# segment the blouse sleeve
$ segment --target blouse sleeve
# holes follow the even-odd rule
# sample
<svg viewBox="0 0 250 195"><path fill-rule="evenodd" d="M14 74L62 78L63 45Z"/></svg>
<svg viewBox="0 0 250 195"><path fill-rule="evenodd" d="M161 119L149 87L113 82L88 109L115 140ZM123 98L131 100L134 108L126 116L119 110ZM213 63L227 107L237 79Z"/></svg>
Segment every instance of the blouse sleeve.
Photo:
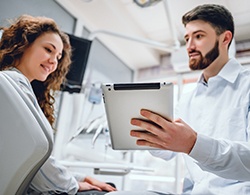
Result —
<svg viewBox="0 0 250 195"><path fill-rule="evenodd" d="M76 194L79 188L78 181L82 181L86 176L82 174L74 174L65 167L52 156L51 155L39 170L33 179L29 187L30 187L31 191L42 192L44 193L49 192L60 193L65 192L68 194ZM38 103L36 98L33 92L33 90L29 82L20 72L16 71L10 71L6 73L17 83L17 84L23 92L24 92L34 105L40 114L43 114ZM48 123L48 128L51 128L51 134L53 130Z"/></svg>
<svg viewBox="0 0 250 195"><path fill-rule="evenodd" d="M63 166L56 161L53 156L50 156L49 158L40 169L33 179L31 183L30 188L38 192L61 192L65 192L69 194L76 194L79 188L78 183L75 177Z"/></svg>

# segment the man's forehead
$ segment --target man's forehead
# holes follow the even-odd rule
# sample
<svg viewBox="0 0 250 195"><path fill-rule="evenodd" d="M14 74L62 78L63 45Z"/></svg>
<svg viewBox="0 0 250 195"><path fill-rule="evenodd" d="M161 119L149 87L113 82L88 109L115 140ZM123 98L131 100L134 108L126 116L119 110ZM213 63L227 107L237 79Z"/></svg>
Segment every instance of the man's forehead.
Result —
<svg viewBox="0 0 250 195"><path fill-rule="evenodd" d="M215 33L215 30L210 23L206 22L202 20L196 20L192 21L186 24L185 29L185 33L184 37L185 36L189 34L197 33L198 32L202 32L206 33L214 31Z"/></svg>

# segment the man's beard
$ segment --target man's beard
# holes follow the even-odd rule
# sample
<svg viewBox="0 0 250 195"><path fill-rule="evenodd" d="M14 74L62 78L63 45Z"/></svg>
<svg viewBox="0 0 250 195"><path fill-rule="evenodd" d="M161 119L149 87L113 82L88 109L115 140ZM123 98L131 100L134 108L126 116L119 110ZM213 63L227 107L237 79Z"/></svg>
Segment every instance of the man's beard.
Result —
<svg viewBox="0 0 250 195"><path fill-rule="evenodd" d="M218 40L217 40L213 48L203 57L200 51L197 51L195 50L190 53L195 52L199 53L200 57L199 59L190 59L189 62L189 66L191 70L202 70L208 67L219 55L219 44Z"/></svg>

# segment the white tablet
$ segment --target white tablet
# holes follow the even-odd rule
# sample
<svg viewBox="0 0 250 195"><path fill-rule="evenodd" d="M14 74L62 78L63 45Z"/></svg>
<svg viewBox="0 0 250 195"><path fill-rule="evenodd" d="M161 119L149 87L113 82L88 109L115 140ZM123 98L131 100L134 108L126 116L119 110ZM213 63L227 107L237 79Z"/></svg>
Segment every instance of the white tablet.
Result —
<svg viewBox="0 0 250 195"><path fill-rule="evenodd" d="M173 116L173 84L166 82L159 82L155 83L128 83L106 84L102 84L103 97L106 114L111 140L112 148L115 150L136 150L155 149L151 147L141 146L136 145L136 138L130 136L130 131L133 129L138 129L138 128L130 124L131 118L142 118L140 111L142 108L147 109L159 114L164 117L172 120Z"/></svg>

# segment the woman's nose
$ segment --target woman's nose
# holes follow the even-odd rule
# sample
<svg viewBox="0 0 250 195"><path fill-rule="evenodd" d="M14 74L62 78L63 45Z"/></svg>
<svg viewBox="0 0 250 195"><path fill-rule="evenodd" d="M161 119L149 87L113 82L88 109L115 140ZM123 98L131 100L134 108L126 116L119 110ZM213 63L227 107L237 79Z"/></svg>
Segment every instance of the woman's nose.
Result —
<svg viewBox="0 0 250 195"><path fill-rule="evenodd" d="M49 58L49 62L56 65L58 62L57 57L56 56L52 56Z"/></svg>

